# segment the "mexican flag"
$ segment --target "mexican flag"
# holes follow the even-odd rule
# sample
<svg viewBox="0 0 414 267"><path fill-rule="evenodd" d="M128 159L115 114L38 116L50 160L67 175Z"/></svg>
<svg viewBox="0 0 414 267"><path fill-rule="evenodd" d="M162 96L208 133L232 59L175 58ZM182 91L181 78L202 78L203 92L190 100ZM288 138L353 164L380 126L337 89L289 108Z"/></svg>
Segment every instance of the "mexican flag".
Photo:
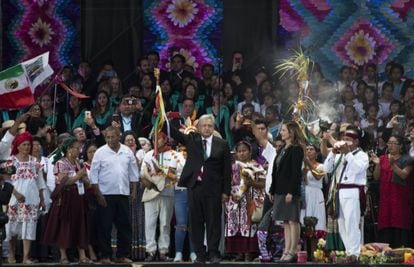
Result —
<svg viewBox="0 0 414 267"><path fill-rule="evenodd" d="M51 75L54 73L48 62L49 51L48 52L0 72L0 109L18 109L29 106L34 103L34 96L33 96L35 88Z"/></svg>
<svg viewBox="0 0 414 267"><path fill-rule="evenodd" d="M0 72L0 109L17 109L25 107L30 105L34 103L34 99L32 90L30 87L29 82L25 74L22 64L20 64Z"/></svg>

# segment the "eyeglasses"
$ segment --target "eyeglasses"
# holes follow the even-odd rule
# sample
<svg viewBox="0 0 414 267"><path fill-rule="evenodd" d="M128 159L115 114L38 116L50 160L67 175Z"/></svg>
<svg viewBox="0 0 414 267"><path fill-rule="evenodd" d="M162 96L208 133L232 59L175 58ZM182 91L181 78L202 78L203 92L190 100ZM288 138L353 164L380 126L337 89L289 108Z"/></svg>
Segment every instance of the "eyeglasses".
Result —
<svg viewBox="0 0 414 267"><path fill-rule="evenodd" d="M387 145L400 145L400 143L394 142L387 142Z"/></svg>

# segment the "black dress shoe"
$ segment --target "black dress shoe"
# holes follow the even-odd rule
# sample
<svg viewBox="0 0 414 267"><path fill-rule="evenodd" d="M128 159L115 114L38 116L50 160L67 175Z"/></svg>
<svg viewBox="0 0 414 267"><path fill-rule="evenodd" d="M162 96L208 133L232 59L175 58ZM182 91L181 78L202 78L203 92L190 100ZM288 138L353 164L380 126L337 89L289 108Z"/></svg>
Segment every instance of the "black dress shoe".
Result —
<svg viewBox="0 0 414 267"><path fill-rule="evenodd" d="M196 260L192 263L195 264L206 264L206 260L205 257L203 257L197 256Z"/></svg>
<svg viewBox="0 0 414 267"><path fill-rule="evenodd" d="M210 262L211 264L215 264L220 263L222 259L221 258L220 256L215 255L210 257Z"/></svg>
<svg viewBox="0 0 414 267"><path fill-rule="evenodd" d="M145 258L145 262L151 262L155 261L156 257L155 253L149 253L147 257Z"/></svg>

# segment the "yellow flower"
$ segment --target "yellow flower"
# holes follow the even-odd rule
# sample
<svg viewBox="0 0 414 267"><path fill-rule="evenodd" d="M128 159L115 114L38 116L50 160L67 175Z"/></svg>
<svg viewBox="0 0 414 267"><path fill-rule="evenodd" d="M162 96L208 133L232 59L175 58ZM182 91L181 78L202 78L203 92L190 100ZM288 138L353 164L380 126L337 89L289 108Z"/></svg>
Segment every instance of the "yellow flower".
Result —
<svg viewBox="0 0 414 267"><path fill-rule="evenodd" d="M39 17L38 20L34 23L32 25L28 33L31 38L32 42L40 46L41 47L50 43L52 39L52 35L54 35L55 34L51 27L49 23L42 21Z"/></svg>
<svg viewBox="0 0 414 267"><path fill-rule="evenodd" d="M367 33L366 33L361 29L351 37L350 41L346 44L345 48L348 55L357 65L363 65L369 61L372 60L375 55L375 47L376 43L374 39Z"/></svg>
<svg viewBox="0 0 414 267"><path fill-rule="evenodd" d="M182 28L189 24L194 18L195 16L198 12L197 4L190 0L172 0L172 3L168 5L166 12L167 12L168 16L168 18L172 21L174 25L180 27L178 28Z"/></svg>

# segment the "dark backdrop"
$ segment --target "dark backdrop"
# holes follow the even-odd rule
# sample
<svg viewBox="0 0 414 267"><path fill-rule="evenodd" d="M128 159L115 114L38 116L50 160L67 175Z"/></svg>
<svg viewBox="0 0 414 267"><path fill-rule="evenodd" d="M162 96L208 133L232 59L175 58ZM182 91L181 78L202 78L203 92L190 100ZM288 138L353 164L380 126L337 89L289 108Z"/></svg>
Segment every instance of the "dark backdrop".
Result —
<svg viewBox="0 0 414 267"><path fill-rule="evenodd" d="M137 59L141 56L143 35L142 32L143 20L142 0L86 0L81 2L82 36L81 54L83 58L90 61L95 71L98 72L101 68L103 62L108 59L112 59L119 76L123 82L129 84L134 78L135 64Z"/></svg>
<svg viewBox="0 0 414 267"><path fill-rule="evenodd" d="M118 73L122 80L130 80L134 77L135 62L141 55L143 48L142 44L145 37L143 33L143 5L142 0L88 0L82 1L82 46L82 57L90 61L95 70L99 70L103 61L110 58L115 62ZM252 70L263 65L270 70L274 64L274 53L278 21L278 0L224 0L224 12L223 27L220 54L224 59L224 69L229 69L231 62L231 55L234 50L242 50L245 54L245 67Z"/></svg>
<svg viewBox="0 0 414 267"><path fill-rule="evenodd" d="M232 52L235 50L240 50L244 52L245 58L245 66L252 71L263 64L268 70L274 66L274 52L276 43L276 39L278 20L278 0L224 0L224 9L223 32L222 41L225 61L224 62L225 69L231 68Z"/></svg>

